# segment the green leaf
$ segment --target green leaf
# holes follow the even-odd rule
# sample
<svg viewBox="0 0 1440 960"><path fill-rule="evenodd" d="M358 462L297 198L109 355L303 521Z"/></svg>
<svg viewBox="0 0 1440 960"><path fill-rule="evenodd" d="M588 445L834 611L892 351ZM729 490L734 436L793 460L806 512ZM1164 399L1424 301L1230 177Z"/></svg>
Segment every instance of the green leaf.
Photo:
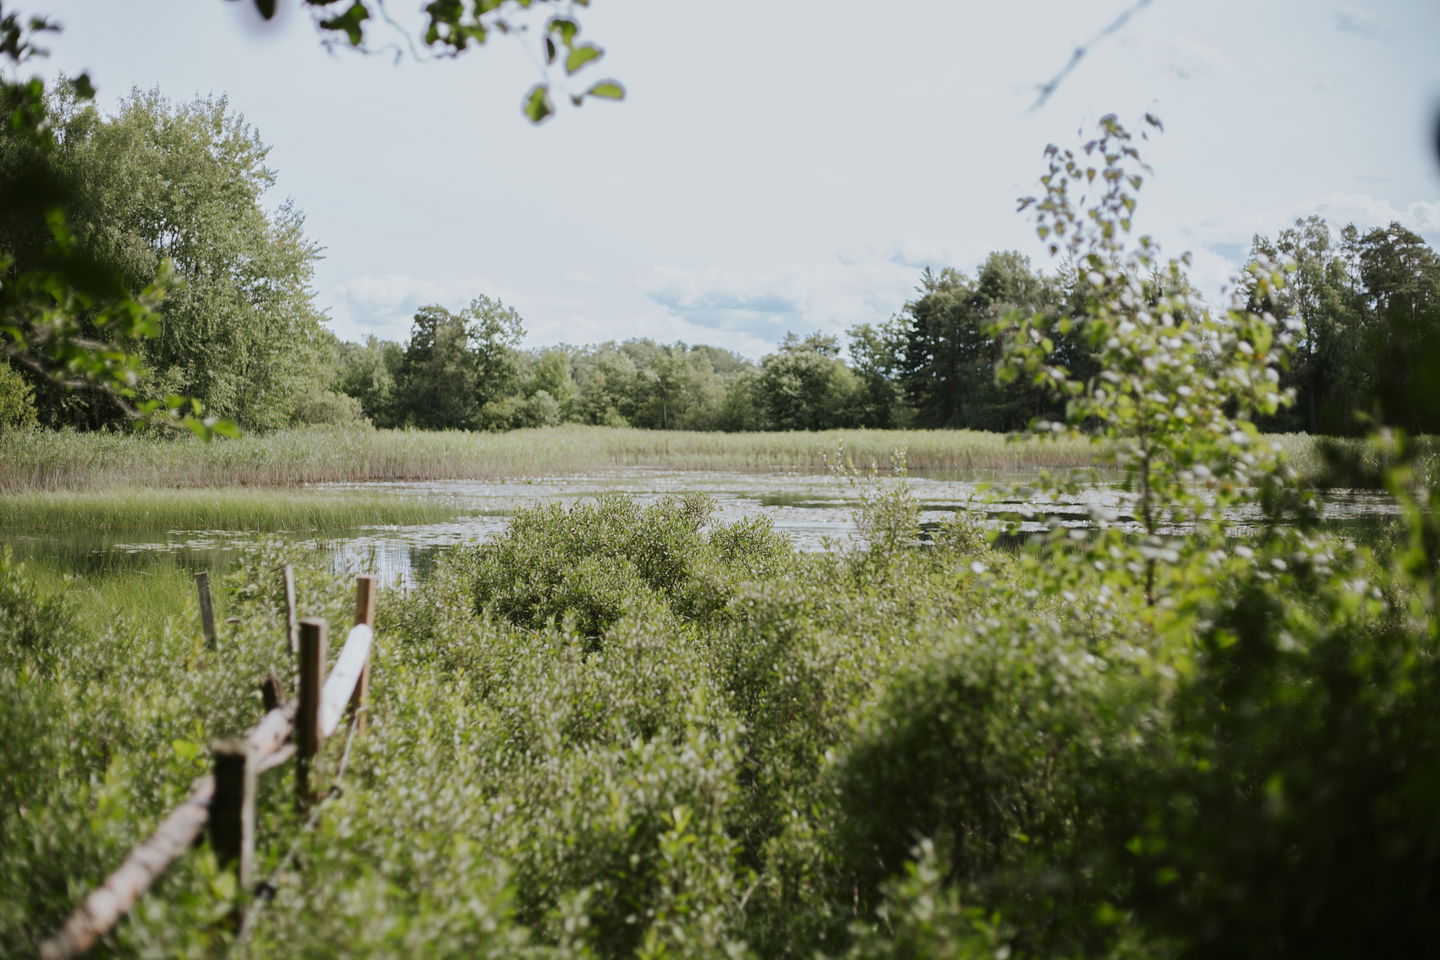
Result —
<svg viewBox="0 0 1440 960"><path fill-rule="evenodd" d="M579 25L575 21L565 18L553 18L547 28L547 32L559 35L563 44L568 48L573 44L573 40L579 31Z"/></svg>
<svg viewBox="0 0 1440 960"><path fill-rule="evenodd" d="M370 14L363 2L356 0L343 14L320 21L320 27L324 29L340 31L345 33L350 44L357 47L363 43L363 22L370 18Z"/></svg>
<svg viewBox="0 0 1440 960"><path fill-rule="evenodd" d="M554 108L550 99L548 84L540 83L532 87L525 99L523 110L528 119L533 123L538 124L554 113Z"/></svg>
<svg viewBox="0 0 1440 960"><path fill-rule="evenodd" d="M565 67L568 74L573 74L591 61L599 59L603 52L599 47L588 43L571 49L566 58Z"/></svg>
<svg viewBox="0 0 1440 960"><path fill-rule="evenodd" d="M605 80L595 84L586 91L586 96L617 100L623 100L625 96L624 86L613 80Z"/></svg>
<svg viewBox="0 0 1440 960"><path fill-rule="evenodd" d="M69 80L69 84L75 95L81 99L88 100L93 100L96 94L96 91L90 78L88 73L81 73L80 75Z"/></svg>

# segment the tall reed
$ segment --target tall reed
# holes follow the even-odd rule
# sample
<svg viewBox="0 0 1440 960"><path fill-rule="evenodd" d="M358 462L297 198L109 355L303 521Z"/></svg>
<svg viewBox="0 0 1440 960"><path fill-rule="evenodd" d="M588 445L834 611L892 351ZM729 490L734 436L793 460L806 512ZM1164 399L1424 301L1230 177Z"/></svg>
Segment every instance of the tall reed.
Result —
<svg viewBox="0 0 1440 960"><path fill-rule="evenodd" d="M969 431L887 431L841 430L812 433L763 433L737 434L661 431L570 425L497 434L330 428L298 429L205 444L186 438L161 438L112 433L21 431L0 435L0 491L223 486L283 486L301 483L382 480L477 479L553 475L639 466L703 470L821 470L840 442L860 462L887 463L892 452L904 449L911 469L990 473L1087 465L1093 454L1087 445L1074 443L1008 442L1003 435Z"/></svg>
<svg viewBox="0 0 1440 960"><path fill-rule="evenodd" d="M1082 440L1013 440L1001 434L972 431L843 430L776 433L706 433L567 425L502 433L439 432L322 427L289 430L205 444L188 437L160 437L115 433L12 431L0 435L0 491L237 486L272 487L318 482L490 479L598 472L624 467L654 467L680 470L819 471L841 443L858 464L887 463L894 452L904 450L910 470L952 472L982 477L1090 466L1097 449ZM1319 472L1314 438L1303 435L1275 435L1304 473Z"/></svg>

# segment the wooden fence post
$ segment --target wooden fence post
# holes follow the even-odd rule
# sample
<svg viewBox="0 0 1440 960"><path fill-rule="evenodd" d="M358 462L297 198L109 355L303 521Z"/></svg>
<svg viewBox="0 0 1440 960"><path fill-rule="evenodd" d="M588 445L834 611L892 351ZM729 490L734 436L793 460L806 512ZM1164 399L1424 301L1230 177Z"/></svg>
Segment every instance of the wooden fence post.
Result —
<svg viewBox="0 0 1440 960"><path fill-rule="evenodd" d="M234 866L240 891L246 891L251 884L254 864L256 811L255 803L257 768L252 749L244 738L219 741L213 746L215 791L210 803L208 827L211 846L221 867Z"/></svg>
<svg viewBox="0 0 1440 960"><path fill-rule="evenodd" d="M376 576L358 576L356 584L355 613L354 625L365 625L374 628ZM367 658L349 702L349 706L356 734L364 732L366 725L364 709L367 705L373 647L371 657Z"/></svg>
<svg viewBox="0 0 1440 960"><path fill-rule="evenodd" d="M195 574L195 581L197 586L203 633L210 648L217 647L217 637L214 614L207 572L202 571Z"/></svg>
<svg viewBox="0 0 1440 960"><path fill-rule="evenodd" d="M283 701L282 689L278 680L271 671L267 671L260 683L260 690L265 714L279 707Z"/></svg>
<svg viewBox="0 0 1440 960"><path fill-rule="evenodd" d="M323 736L320 719L326 659L327 621L322 618L306 618L299 621L299 674L298 707L295 723L297 751L296 785L298 806L303 810L311 805L318 795L320 786L319 753Z"/></svg>
<svg viewBox="0 0 1440 960"><path fill-rule="evenodd" d="M292 565L286 564L282 567L282 577L286 610L287 636L290 655L294 659L298 654L298 638L299 630L298 626L296 592Z"/></svg>

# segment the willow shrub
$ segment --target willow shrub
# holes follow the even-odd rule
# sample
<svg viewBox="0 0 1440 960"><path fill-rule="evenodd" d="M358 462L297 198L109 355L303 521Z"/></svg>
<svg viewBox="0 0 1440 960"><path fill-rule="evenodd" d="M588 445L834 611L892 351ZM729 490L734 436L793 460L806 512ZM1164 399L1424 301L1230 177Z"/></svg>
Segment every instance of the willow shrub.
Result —
<svg viewBox="0 0 1440 960"><path fill-rule="evenodd" d="M568 616L585 636L596 637L645 597L666 606L674 616L690 620L724 604L725 594L734 580L765 574L790 554L789 545L760 520L740 521L705 535L701 532L714 507L706 496L694 494L641 507L629 499L611 496L570 508L557 504L516 514L505 533L492 541L460 552L450 561L461 568L478 605L517 625L534 626Z"/></svg>

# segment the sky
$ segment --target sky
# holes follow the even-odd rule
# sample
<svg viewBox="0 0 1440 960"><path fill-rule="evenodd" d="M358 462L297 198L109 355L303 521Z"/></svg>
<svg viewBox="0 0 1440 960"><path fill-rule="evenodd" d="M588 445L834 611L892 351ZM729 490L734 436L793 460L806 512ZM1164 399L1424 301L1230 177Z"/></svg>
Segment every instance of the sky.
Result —
<svg viewBox="0 0 1440 960"><path fill-rule="evenodd" d="M316 299L341 339L407 339L414 309L430 302L457 309L479 294L500 298L524 316L528 346L647 337L719 345L758 359L790 331L840 334L857 323L885 321L904 307L926 267L974 270L991 250L1017 249L1051 266L1015 199L1038 191L1045 144L1078 145L1107 112L1127 123L1154 112L1166 130L1142 148L1155 173L1143 191L1135 225L1171 255L1192 252L1196 285L1217 299L1257 233L1270 235L1307 213L1368 228L1397 219L1440 246L1440 170L1433 145L1440 87L1440 1L1383 0L1345 5L1315 0L1152 0L1113 33L1100 35L1135 0L898 0L882 5L856 0L597 0L579 14L585 36L607 52L578 79L619 78L628 98L563 109L539 128L522 118L519 102L540 71L530 38L509 35L453 59L327 51L298 0L261 25L249 0L36 0L19 8L60 22L44 71L89 72L106 110L133 88L156 88L175 101L218 93L260 133L279 178L268 203L292 199L306 215L307 235L325 249L315 273ZM387 0L399 25L419 26L419 0ZM1036 93L1086 44L1086 53L1041 106ZM402 37L382 24L373 35L378 46Z"/></svg>

